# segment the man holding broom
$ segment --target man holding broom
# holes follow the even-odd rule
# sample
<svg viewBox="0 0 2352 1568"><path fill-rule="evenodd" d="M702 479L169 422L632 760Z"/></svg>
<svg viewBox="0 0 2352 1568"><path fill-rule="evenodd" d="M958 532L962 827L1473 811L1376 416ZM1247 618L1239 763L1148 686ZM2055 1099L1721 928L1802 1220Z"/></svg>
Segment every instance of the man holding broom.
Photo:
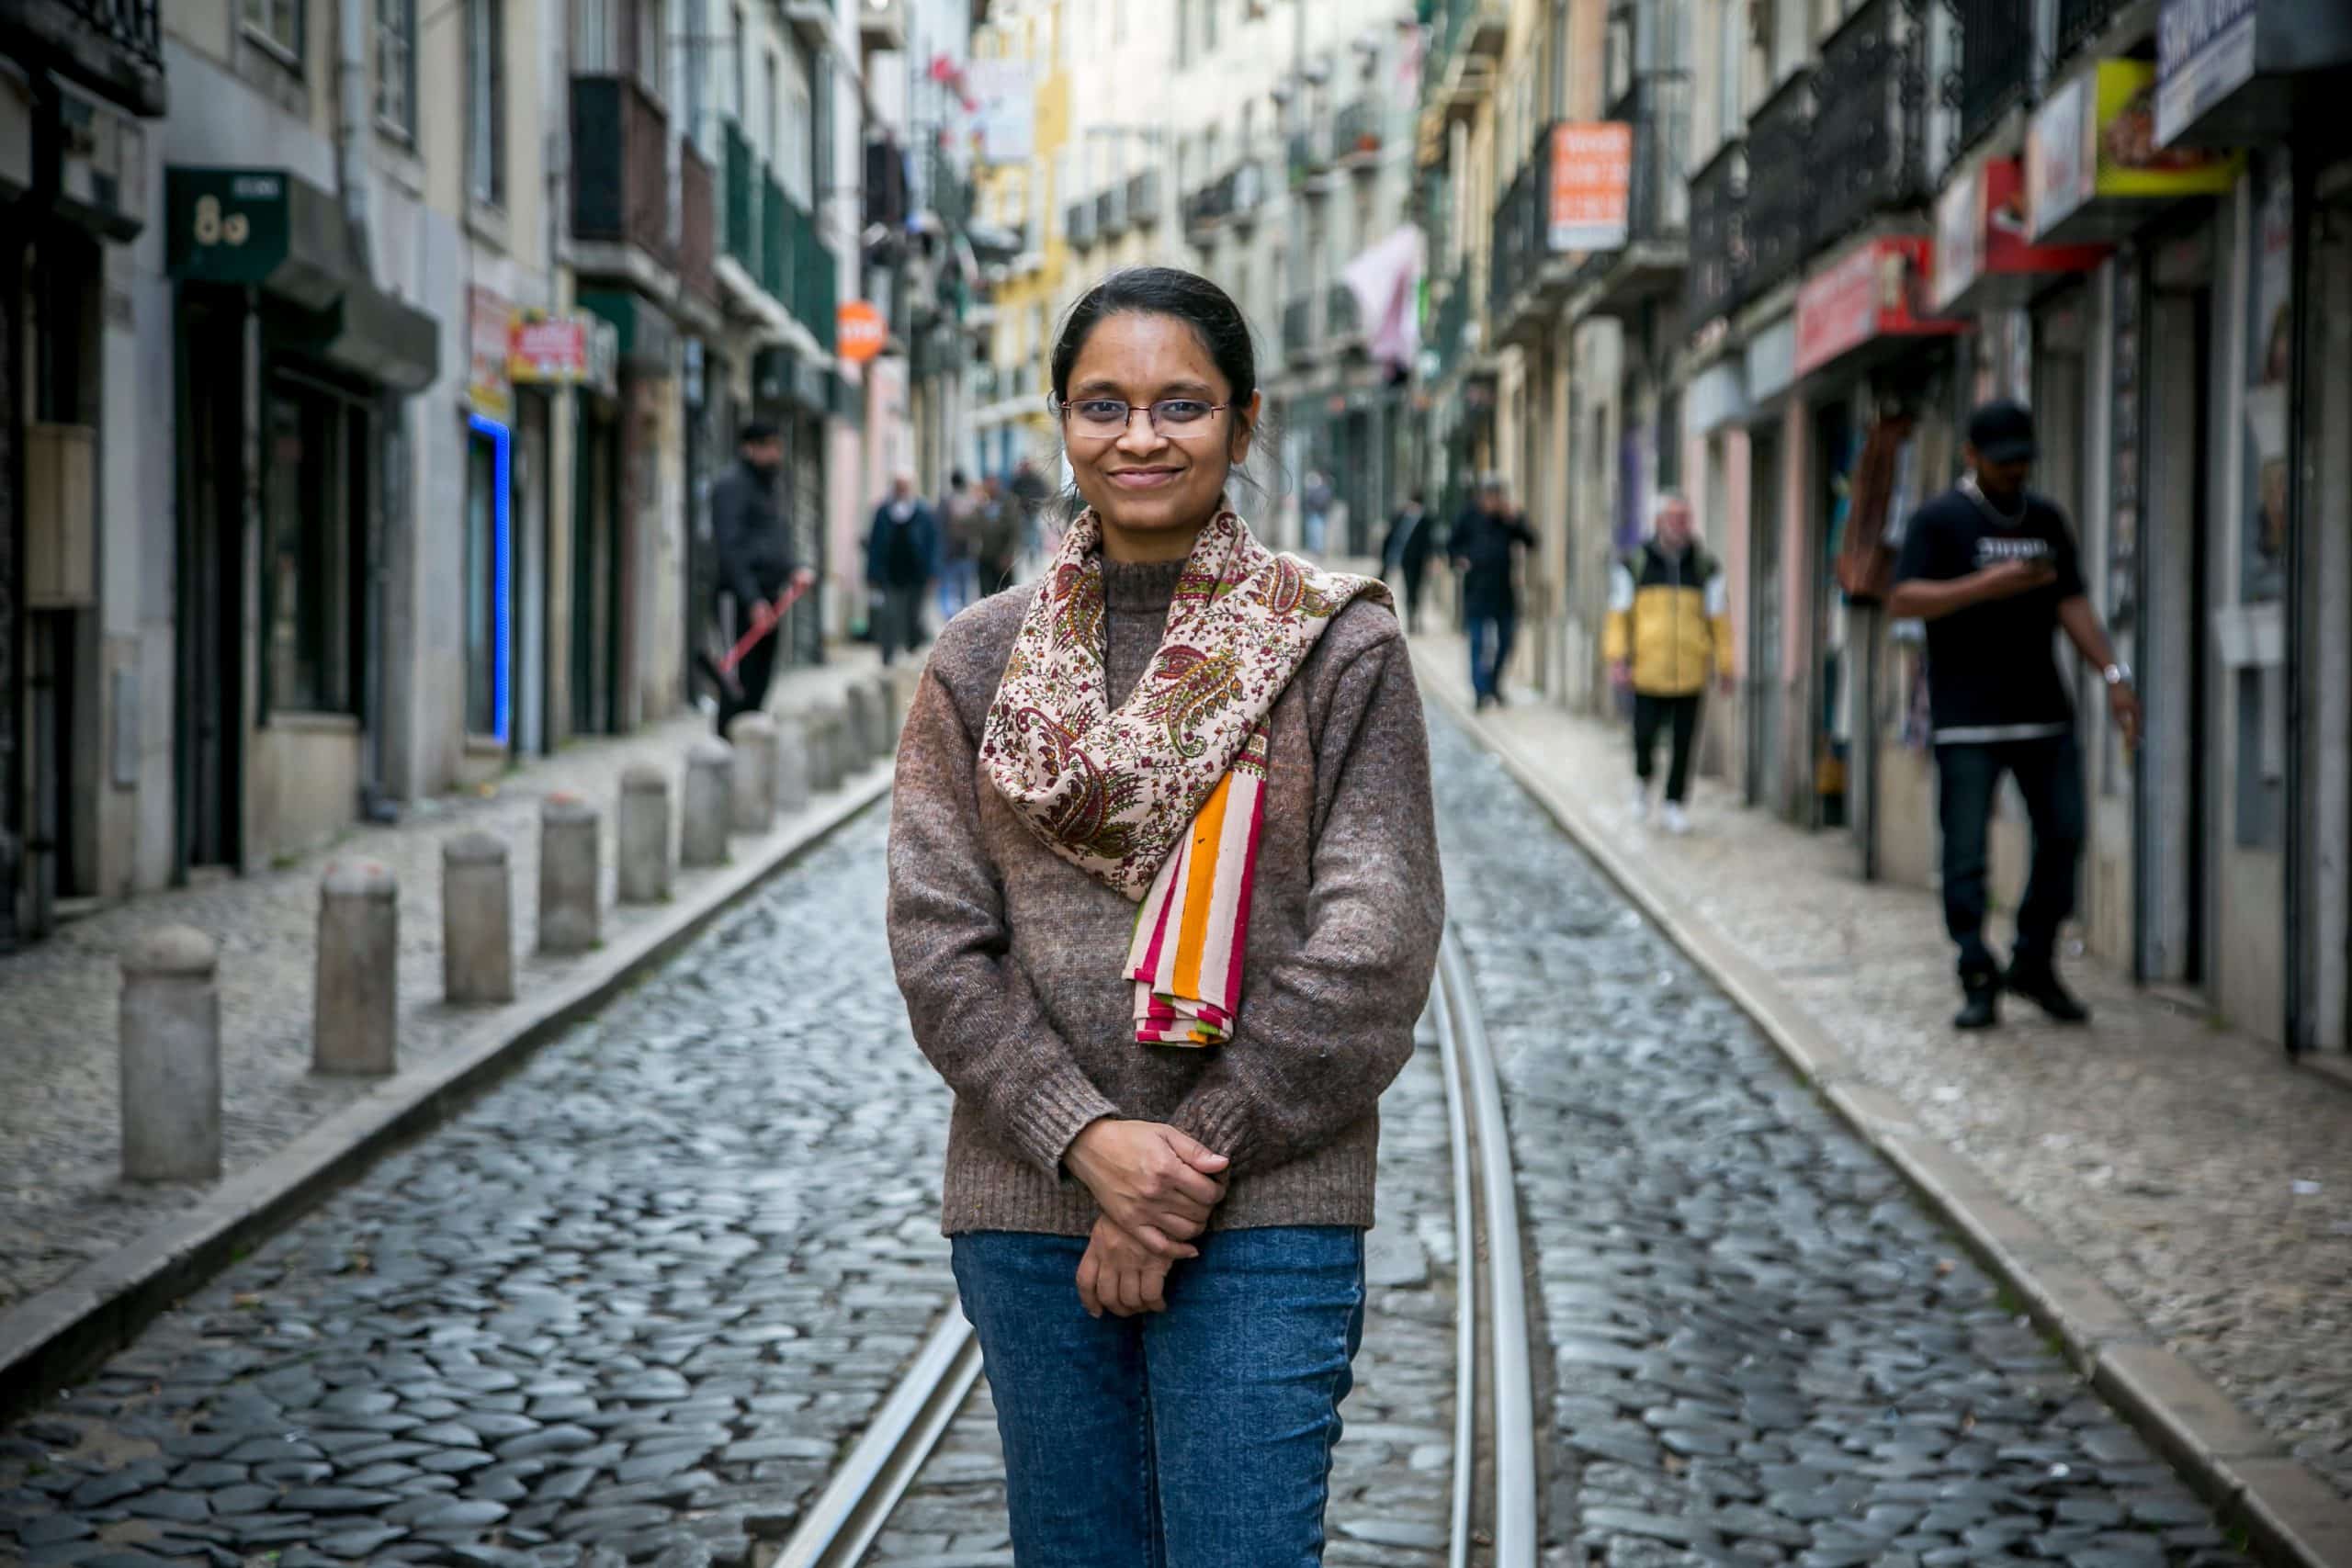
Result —
<svg viewBox="0 0 2352 1568"><path fill-rule="evenodd" d="M783 445L776 426L753 421L740 432L739 460L712 487L712 506L718 586L734 596L739 637L762 634L744 649L731 670L715 666L720 693L717 728L723 739L736 716L763 709L773 676L777 649L775 626L783 607L778 599L789 585L795 598L813 581L813 573L797 564L776 495Z"/></svg>

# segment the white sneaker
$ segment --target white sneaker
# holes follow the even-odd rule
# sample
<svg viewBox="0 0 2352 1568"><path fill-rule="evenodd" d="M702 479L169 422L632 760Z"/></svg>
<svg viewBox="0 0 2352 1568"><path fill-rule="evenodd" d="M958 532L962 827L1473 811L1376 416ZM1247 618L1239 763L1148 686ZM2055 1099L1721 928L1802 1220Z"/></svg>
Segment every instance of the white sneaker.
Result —
<svg viewBox="0 0 2352 1568"><path fill-rule="evenodd" d="M1690 822L1683 807L1679 803L1669 802L1665 805L1663 811L1663 825L1669 834L1679 836L1687 834L1690 829Z"/></svg>
<svg viewBox="0 0 2352 1568"><path fill-rule="evenodd" d="M1632 815L1636 822L1646 822L1649 815L1650 802L1648 786L1645 782L1637 780L1634 786L1631 801Z"/></svg>

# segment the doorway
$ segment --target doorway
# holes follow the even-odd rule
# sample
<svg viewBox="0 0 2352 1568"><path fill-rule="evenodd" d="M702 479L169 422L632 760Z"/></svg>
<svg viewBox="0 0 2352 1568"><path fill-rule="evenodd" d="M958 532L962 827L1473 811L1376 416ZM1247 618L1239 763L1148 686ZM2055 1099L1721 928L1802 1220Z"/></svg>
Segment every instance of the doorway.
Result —
<svg viewBox="0 0 2352 1568"><path fill-rule="evenodd" d="M243 455L244 354L243 308L220 306L197 289L184 291L179 310L182 377L179 457L181 508L176 611L179 804L178 872L239 868L243 860L242 784L244 726L245 465Z"/></svg>
<svg viewBox="0 0 2352 1568"><path fill-rule="evenodd" d="M2335 174L2336 198L2313 212L2307 274L2316 293L2305 329L2311 491L2303 505L2304 691L2301 707L2308 728L2301 762L2308 779L2301 812L2308 851L2296 858L2304 874L2297 893L2302 910L2302 1047L2339 1051L2352 1047L2352 620L2341 609L2352 597L2352 162Z"/></svg>
<svg viewBox="0 0 2352 1568"><path fill-rule="evenodd" d="M1811 565L1812 649L1809 773L1803 824L1815 829L1848 826L1858 706L1868 695L1860 689L1864 672L1856 653L1861 642L1836 576L1835 564L1851 500L1850 478L1858 445L1847 405L1836 401L1816 410L1813 423L1817 485L1811 509L1823 526L1806 533L1815 545Z"/></svg>
<svg viewBox="0 0 2352 1568"><path fill-rule="evenodd" d="M1750 434L1750 555L1747 615L1749 628L1747 722L1744 796L1747 805L1778 810L1781 804L1781 717L1782 700L1782 442L1777 422L1758 426Z"/></svg>
<svg viewBox="0 0 2352 1568"><path fill-rule="evenodd" d="M613 411L582 397L580 400L572 519L571 605L571 734L616 734L620 728L618 506L620 491L618 425Z"/></svg>

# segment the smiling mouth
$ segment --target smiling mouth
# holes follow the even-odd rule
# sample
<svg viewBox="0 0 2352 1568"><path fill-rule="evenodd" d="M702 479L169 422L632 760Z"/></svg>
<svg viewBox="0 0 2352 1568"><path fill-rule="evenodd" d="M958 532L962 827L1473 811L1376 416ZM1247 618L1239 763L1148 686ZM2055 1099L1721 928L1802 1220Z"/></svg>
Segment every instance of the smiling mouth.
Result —
<svg viewBox="0 0 2352 1568"><path fill-rule="evenodd" d="M1108 477L1114 483L1124 488L1136 489L1153 488L1170 481L1179 475L1181 469L1162 467L1159 468L1142 468L1111 471Z"/></svg>

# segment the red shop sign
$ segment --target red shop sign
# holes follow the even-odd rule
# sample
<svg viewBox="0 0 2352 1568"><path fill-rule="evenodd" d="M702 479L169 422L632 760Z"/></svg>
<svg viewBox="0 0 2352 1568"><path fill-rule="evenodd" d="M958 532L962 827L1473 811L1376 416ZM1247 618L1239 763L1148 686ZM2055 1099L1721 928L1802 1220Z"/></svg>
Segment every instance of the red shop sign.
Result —
<svg viewBox="0 0 2352 1568"><path fill-rule="evenodd" d="M1924 337L1952 335L1967 330L1965 321L1934 317L1929 300L1934 243L1925 236L1887 236L1860 244L1801 287L1796 308L1795 375L1804 376L1876 339L1888 336Z"/></svg>

